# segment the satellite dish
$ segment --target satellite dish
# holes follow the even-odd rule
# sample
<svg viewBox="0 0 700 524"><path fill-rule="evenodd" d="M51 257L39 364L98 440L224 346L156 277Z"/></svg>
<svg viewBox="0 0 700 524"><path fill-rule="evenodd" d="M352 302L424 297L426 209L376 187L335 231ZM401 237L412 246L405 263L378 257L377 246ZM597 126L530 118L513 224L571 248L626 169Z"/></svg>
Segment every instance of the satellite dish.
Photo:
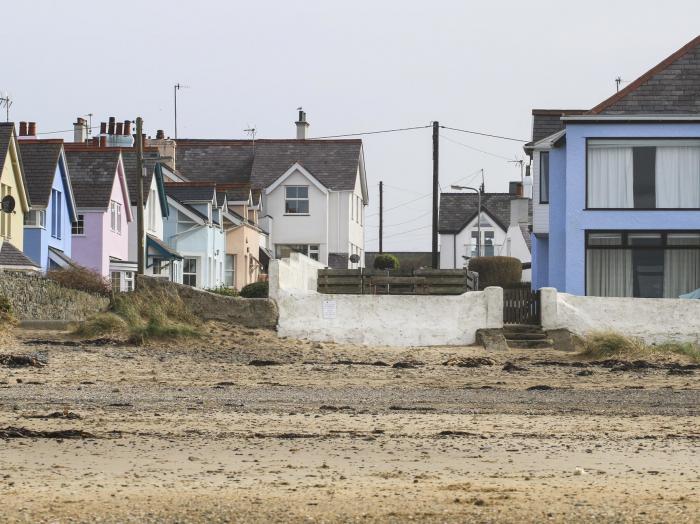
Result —
<svg viewBox="0 0 700 524"><path fill-rule="evenodd" d="M350 262L354 263L358 263L360 260L360 256L356 254L352 254L349 258Z"/></svg>
<svg viewBox="0 0 700 524"><path fill-rule="evenodd" d="M0 203L0 208L3 212L8 213L12 213L15 208L15 198L10 195L6 195L8 196L3 197Z"/></svg>

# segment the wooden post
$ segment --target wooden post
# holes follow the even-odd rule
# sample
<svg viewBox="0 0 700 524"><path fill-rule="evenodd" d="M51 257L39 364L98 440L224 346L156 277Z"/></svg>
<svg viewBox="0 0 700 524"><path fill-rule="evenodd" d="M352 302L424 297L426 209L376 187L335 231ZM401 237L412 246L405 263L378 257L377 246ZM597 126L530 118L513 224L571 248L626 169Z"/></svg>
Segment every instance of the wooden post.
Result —
<svg viewBox="0 0 700 524"><path fill-rule="evenodd" d="M144 178L143 176L145 168L143 158L143 120L139 116L136 120L136 145L138 174L137 181L137 257L138 275L144 275L145 271L145 243L143 190Z"/></svg>
<svg viewBox="0 0 700 524"><path fill-rule="evenodd" d="M434 269L439 269L438 244L438 217L439 195L439 171L438 167L439 159L439 122L435 121L433 124L433 131L432 135L433 143L433 175L432 230L432 265Z"/></svg>

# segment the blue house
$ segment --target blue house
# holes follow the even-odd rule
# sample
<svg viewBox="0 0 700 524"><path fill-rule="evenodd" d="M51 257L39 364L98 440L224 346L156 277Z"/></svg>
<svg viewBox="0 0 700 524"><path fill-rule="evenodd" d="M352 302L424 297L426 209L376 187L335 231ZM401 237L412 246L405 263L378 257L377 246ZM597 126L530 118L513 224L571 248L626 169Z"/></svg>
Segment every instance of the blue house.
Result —
<svg viewBox="0 0 700 524"><path fill-rule="evenodd" d="M70 264L71 250L71 227L76 218L76 208L62 140L48 140L26 139L19 142L31 205L30 211L25 215L24 228L24 253L45 271L55 268L64 267Z"/></svg>
<svg viewBox="0 0 700 524"><path fill-rule="evenodd" d="M574 295L676 298L700 289L700 35L620 91L590 110L533 110L533 141L524 146L532 159L533 170L532 277L533 288L551 287Z"/></svg>

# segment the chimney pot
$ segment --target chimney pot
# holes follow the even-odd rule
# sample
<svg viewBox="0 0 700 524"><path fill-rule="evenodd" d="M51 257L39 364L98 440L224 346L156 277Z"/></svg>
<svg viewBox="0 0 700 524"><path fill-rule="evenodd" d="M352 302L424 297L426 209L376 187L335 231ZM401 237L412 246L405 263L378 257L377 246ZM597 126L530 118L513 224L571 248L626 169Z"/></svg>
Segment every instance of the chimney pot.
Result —
<svg viewBox="0 0 700 524"><path fill-rule="evenodd" d="M117 122L116 125L116 135L122 135L123 133L123 123L121 122Z"/></svg>
<svg viewBox="0 0 700 524"><path fill-rule="evenodd" d="M107 136L103 135L102 134L99 138L99 147L106 147L107 143Z"/></svg>
<svg viewBox="0 0 700 524"><path fill-rule="evenodd" d="M161 130L157 130L156 136L156 140L157 139L161 140L165 138L164 132L161 128Z"/></svg>
<svg viewBox="0 0 700 524"><path fill-rule="evenodd" d="M105 122L101 122L100 127L100 133L101 135L105 135L107 132L107 123Z"/></svg>
<svg viewBox="0 0 700 524"><path fill-rule="evenodd" d="M130 136L131 134L131 122L130 120L126 120L124 121L123 134L126 136Z"/></svg>
<svg viewBox="0 0 700 524"><path fill-rule="evenodd" d="M26 136L27 134L27 123L26 121L22 121L20 122L19 123L19 136Z"/></svg>
<svg viewBox="0 0 700 524"><path fill-rule="evenodd" d="M99 147L99 145L100 137L99 137L95 136L97 137L92 137L92 145L95 147Z"/></svg>
<svg viewBox="0 0 700 524"><path fill-rule="evenodd" d="M76 121L73 125L74 129L74 142L79 143L85 143L87 140L87 121L81 117L77 117Z"/></svg>
<svg viewBox="0 0 700 524"><path fill-rule="evenodd" d="M307 137L307 132L309 124L306 120L306 113L300 109L299 114L299 121L295 122L296 128L296 138L299 140L305 140Z"/></svg>
<svg viewBox="0 0 700 524"><path fill-rule="evenodd" d="M109 135L114 135L115 133L115 117L109 117L108 132Z"/></svg>
<svg viewBox="0 0 700 524"><path fill-rule="evenodd" d="M36 136L36 122L28 122L27 136Z"/></svg>

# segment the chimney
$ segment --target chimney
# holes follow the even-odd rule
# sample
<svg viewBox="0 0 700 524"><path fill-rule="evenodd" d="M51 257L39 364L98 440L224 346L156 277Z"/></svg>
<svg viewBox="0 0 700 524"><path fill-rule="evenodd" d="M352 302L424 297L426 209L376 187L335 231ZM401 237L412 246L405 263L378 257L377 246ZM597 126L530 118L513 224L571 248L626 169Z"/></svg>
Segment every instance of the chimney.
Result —
<svg viewBox="0 0 700 524"><path fill-rule="evenodd" d="M158 129L160 130L157 130L156 137L157 140L161 140L165 139L164 131L162 129Z"/></svg>
<svg viewBox="0 0 700 524"><path fill-rule="evenodd" d="M303 110L299 110L299 118L297 122L295 122L296 126L296 138L299 140L307 140L307 130L310 124L306 120L306 114Z"/></svg>
<svg viewBox="0 0 700 524"><path fill-rule="evenodd" d="M19 122L19 136L22 137L26 136L27 134L27 123L26 121L23 121Z"/></svg>
<svg viewBox="0 0 700 524"><path fill-rule="evenodd" d="M522 182L516 181L511 181L509 184L509 194L521 197L523 196L523 186Z"/></svg>
<svg viewBox="0 0 700 524"><path fill-rule="evenodd" d="M76 121L73 125L74 129L74 143L85 143L87 140L87 121L81 117L77 117Z"/></svg>
<svg viewBox="0 0 700 524"><path fill-rule="evenodd" d="M131 121L125 119L123 129L123 134L126 136L131 136Z"/></svg>
<svg viewBox="0 0 700 524"><path fill-rule="evenodd" d="M115 133L115 117L109 117L108 132L109 135L114 135Z"/></svg>
<svg viewBox="0 0 700 524"><path fill-rule="evenodd" d="M120 137L123 133L123 123L121 122L117 122L116 125L116 135L120 135Z"/></svg>
<svg viewBox="0 0 700 524"><path fill-rule="evenodd" d="M107 132L107 126L106 122L101 122L100 127L100 135L105 135Z"/></svg>
<svg viewBox="0 0 700 524"><path fill-rule="evenodd" d="M28 122L27 131L27 136L30 136L36 138L36 122Z"/></svg>
<svg viewBox="0 0 700 524"><path fill-rule="evenodd" d="M105 135L100 135L99 140L99 147L101 147L103 148L107 146L107 136Z"/></svg>

